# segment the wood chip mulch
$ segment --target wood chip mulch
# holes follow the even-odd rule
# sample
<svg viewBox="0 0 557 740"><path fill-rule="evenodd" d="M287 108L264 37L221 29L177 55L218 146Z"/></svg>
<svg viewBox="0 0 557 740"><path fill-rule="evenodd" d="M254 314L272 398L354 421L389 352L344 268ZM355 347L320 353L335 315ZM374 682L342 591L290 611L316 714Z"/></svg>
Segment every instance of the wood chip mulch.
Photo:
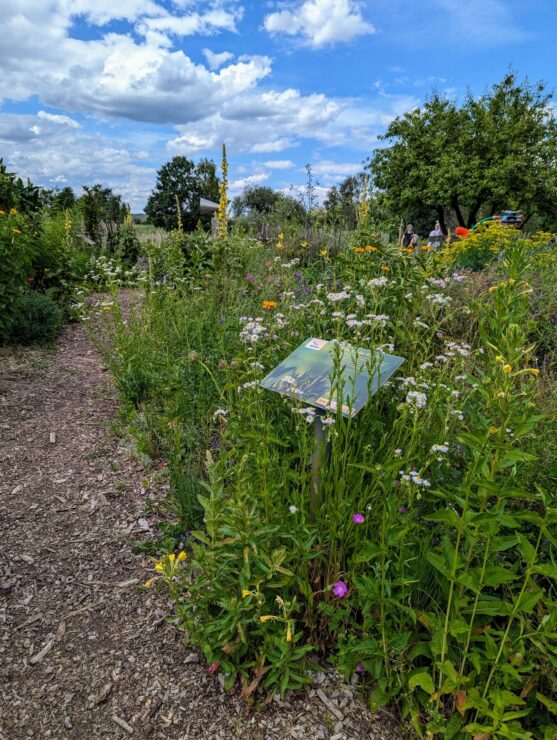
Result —
<svg viewBox="0 0 557 740"><path fill-rule="evenodd" d="M182 636L166 620L170 607L162 595L138 587L153 573L150 559L132 551L139 538L149 536L145 511L149 473L110 428L117 415L117 404L106 370L83 328L77 325L69 326L55 349L0 350L0 740L51 738L87 740L91 738L246 738L258 740L269 738L392 739L402 737L389 714L371 715L357 697L357 692L332 673L317 673L314 684L303 693L256 707L246 707L235 691L224 693L221 678L210 674L203 659L184 643Z"/></svg>

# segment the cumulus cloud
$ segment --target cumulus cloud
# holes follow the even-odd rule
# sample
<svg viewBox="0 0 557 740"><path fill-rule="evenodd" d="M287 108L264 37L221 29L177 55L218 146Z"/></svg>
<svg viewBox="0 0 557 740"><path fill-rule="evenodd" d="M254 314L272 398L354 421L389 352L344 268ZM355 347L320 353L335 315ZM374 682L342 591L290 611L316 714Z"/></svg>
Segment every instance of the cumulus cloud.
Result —
<svg viewBox="0 0 557 740"><path fill-rule="evenodd" d="M211 70L217 70L227 62L232 60L235 56L230 52L225 51L220 53L214 53L209 49L205 48L207 49L203 49L203 53Z"/></svg>
<svg viewBox="0 0 557 740"><path fill-rule="evenodd" d="M270 175L269 173L258 172L250 176L233 180L229 186L229 192L231 196L239 195L246 187L250 186L261 185L269 179Z"/></svg>
<svg viewBox="0 0 557 740"><path fill-rule="evenodd" d="M42 110L37 111L37 118L61 125L69 126L71 128L79 128L81 127L79 123L73 119L65 115L57 114L52 114Z"/></svg>
<svg viewBox="0 0 557 740"><path fill-rule="evenodd" d="M264 27L271 34L284 34L300 37L305 44L314 47L319 47L340 42L347 42L358 36L375 33L375 27L363 18L361 4L350 0L305 0L292 5L291 9L282 10L268 14L264 20Z"/></svg>
<svg viewBox="0 0 557 740"><path fill-rule="evenodd" d="M284 170L293 168L296 165L290 160L271 160L264 162L264 166L269 169Z"/></svg>

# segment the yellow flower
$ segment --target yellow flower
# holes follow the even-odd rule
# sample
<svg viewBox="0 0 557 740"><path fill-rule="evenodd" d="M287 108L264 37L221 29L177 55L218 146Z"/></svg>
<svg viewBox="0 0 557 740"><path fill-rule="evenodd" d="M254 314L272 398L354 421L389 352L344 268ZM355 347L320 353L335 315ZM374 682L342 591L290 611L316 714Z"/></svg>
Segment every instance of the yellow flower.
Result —
<svg viewBox="0 0 557 740"><path fill-rule="evenodd" d="M155 570L159 572L164 572L164 567L161 561L159 561L155 566Z"/></svg>
<svg viewBox="0 0 557 740"><path fill-rule="evenodd" d="M168 559L171 564L175 562L176 557L175 553L171 553L168 555Z"/></svg>
<svg viewBox="0 0 557 740"><path fill-rule="evenodd" d="M271 621L275 619L275 616L273 615L264 615L259 618L260 623L265 623L269 621Z"/></svg>
<svg viewBox="0 0 557 740"><path fill-rule="evenodd" d="M267 300L262 302L262 308L266 310L270 310L276 308L277 306L277 302Z"/></svg>
<svg viewBox="0 0 557 740"><path fill-rule="evenodd" d="M491 286L488 291L490 293L492 293L496 291L497 290L497 286Z"/></svg>
<svg viewBox="0 0 557 740"><path fill-rule="evenodd" d="M5 211L1 209L0 210L0 216L5 215Z"/></svg>
<svg viewBox="0 0 557 740"><path fill-rule="evenodd" d="M287 642L291 642L292 640L292 634L290 624L288 624L287 629L286 636L286 640Z"/></svg>
<svg viewBox="0 0 557 740"><path fill-rule="evenodd" d="M308 243L309 242L305 241L303 243L302 241L300 246L305 249L306 247L307 249Z"/></svg>
<svg viewBox="0 0 557 740"><path fill-rule="evenodd" d="M378 250L378 248L370 245L368 245L365 247L365 251L368 252L377 252Z"/></svg>
<svg viewBox="0 0 557 740"><path fill-rule="evenodd" d="M356 247L355 249L354 247L354 252L360 254L365 252L365 249L361 247Z"/></svg>
<svg viewBox="0 0 557 740"><path fill-rule="evenodd" d="M488 431L492 434L497 434L499 430L498 429L497 427L493 426Z"/></svg>
<svg viewBox="0 0 557 740"><path fill-rule="evenodd" d="M537 377L540 373L539 369L535 368L528 368L528 372L532 375Z"/></svg>
<svg viewBox="0 0 557 740"><path fill-rule="evenodd" d="M145 582L144 587L148 589L152 587L156 581L156 578L152 578Z"/></svg>
<svg viewBox="0 0 557 740"><path fill-rule="evenodd" d="M326 257L328 253L328 250L326 249L324 249L320 251L320 255L324 257Z"/></svg>
<svg viewBox="0 0 557 740"><path fill-rule="evenodd" d="M11 208L9 213L11 214L9 215L15 215L17 214L17 210L15 208Z"/></svg>
<svg viewBox="0 0 557 740"><path fill-rule="evenodd" d="M424 251L432 251L434 248L432 246L428 245L425 245L420 248Z"/></svg>
<svg viewBox="0 0 557 740"><path fill-rule="evenodd" d="M181 550L178 555L178 561L183 561L186 559L187 555L185 551L183 550Z"/></svg>
<svg viewBox="0 0 557 740"><path fill-rule="evenodd" d="M514 285L516 281L513 279L511 277L508 281L508 284L512 286L513 285Z"/></svg>
<svg viewBox="0 0 557 740"><path fill-rule="evenodd" d="M504 359L501 355L497 355L495 359L497 363L498 362L503 362L504 360Z"/></svg>
<svg viewBox="0 0 557 740"><path fill-rule="evenodd" d="M512 366L509 364L505 364L502 369L505 374L510 374L512 371Z"/></svg>
<svg viewBox="0 0 557 740"><path fill-rule="evenodd" d="M250 590L244 589L242 591L242 598L246 598L253 594L252 593Z"/></svg>
<svg viewBox="0 0 557 740"><path fill-rule="evenodd" d="M381 265L381 270L386 271L384 272L390 271L390 267L387 265Z"/></svg>
<svg viewBox="0 0 557 740"><path fill-rule="evenodd" d="M12 228L12 232L16 235L20 235L21 233L21 231L20 230L16 228Z"/></svg>
<svg viewBox="0 0 557 740"><path fill-rule="evenodd" d="M507 395L504 391L502 391L497 394L498 399L499 398L506 398L506 394Z"/></svg>

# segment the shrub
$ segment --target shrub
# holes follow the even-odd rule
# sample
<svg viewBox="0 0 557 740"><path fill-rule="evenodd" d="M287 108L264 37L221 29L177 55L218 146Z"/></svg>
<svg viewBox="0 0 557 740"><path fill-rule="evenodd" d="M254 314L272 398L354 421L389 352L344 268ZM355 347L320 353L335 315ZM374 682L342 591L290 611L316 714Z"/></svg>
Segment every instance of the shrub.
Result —
<svg viewBox="0 0 557 740"><path fill-rule="evenodd" d="M26 345L35 343L44 344L54 341L61 331L63 324L63 314L56 302L47 294L31 291L18 296L14 305L14 312L10 332L10 339L13 343Z"/></svg>
<svg viewBox="0 0 557 740"><path fill-rule="evenodd" d="M17 299L27 288L30 282L34 281L34 277L31 273L34 254L34 248L28 220L13 208L8 212L0 211L0 343L6 341L10 333L12 323L17 314Z"/></svg>

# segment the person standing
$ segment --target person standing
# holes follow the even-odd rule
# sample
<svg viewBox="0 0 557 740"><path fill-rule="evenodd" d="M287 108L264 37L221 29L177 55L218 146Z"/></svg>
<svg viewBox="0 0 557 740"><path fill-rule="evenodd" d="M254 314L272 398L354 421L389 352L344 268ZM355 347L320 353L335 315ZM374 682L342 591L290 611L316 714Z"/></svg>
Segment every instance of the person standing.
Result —
<svg viewBox="0 0 557 740"><path fill-rule="evenodd" d="M408 224L402 236L401 243L401 247L405 249L413 248L417 245L418 239L418 235L414 232L414 228L412 224Z"/></svg>
<svg viewBox="0 0 557 740"><path fill-rule="evenodd" d="M428 246L438 249L443 245L446 236L441 227L440 221L438 219L435 223L434 229L429 233Z"/></svg>

